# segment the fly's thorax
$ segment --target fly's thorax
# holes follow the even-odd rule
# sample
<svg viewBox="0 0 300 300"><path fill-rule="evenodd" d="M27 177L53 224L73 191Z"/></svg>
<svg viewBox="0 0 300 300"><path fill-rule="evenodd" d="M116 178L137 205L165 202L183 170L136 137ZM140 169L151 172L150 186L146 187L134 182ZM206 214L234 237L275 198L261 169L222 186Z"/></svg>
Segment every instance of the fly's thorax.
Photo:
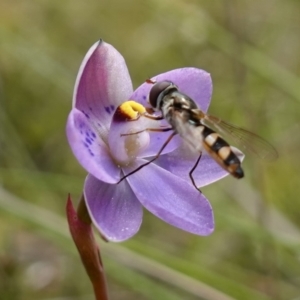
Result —
<svg viewBox="0 0 300 300"><path fill-rule="evenodd" d="M172 97L173 99L173 105L175 109L180 111L184 110L186 111L196 109L198 109L198 107L194 100L193 100L188 96L178 91L174 91L171 93L169 93L169 97Z"/></svg>
<svg viewBox="0 0 300 300"><path fill-rule="evenodd" d="M177 90L172 90L162 98L161 110L164 117L173 127L176 132L176 124L180 123L182 126L185 122L190 124L195 125L200 124L199 118L197 119L195 115L195 110L200 111L197 105L191 98Z"/></svg>

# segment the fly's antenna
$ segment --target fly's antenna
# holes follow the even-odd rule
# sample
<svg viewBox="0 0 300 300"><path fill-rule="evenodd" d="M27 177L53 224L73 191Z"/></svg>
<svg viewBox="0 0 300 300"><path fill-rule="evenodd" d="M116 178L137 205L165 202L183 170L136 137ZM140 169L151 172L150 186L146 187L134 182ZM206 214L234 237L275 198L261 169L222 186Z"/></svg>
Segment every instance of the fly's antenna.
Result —
<svg viewBox="0 0 300 300"><path fill-rule="evenodd" d="M149 78L145 80L146 83L151 84L155 84L157 81L155 79L151 79Z"/></svg>

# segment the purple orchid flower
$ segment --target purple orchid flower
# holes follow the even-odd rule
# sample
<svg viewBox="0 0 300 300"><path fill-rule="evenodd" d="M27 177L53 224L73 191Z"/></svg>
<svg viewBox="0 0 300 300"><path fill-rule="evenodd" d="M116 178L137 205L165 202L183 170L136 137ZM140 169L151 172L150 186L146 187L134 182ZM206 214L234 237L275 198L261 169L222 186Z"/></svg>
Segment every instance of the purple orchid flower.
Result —
<svg viewBox="0 0 300 300"><path fill-rule="evenodd" d="M74 90L73 107L69 115L67 123L67 137L72 150L79 163L88 171L84 186L84 196L91 219L104 238L110 241L118 242L123 241L133 236L139 229L142 222L143 206L156 216L168 223L188 232L199 235L209 235L214 229L214 222L212 209L209 202L201 192L197 191L190 181L189 172L195 163L199 153L192 153L178 136L171 141L157 160L118 183L122 177L146 162L148 158L155 155L166 140L170 133L152 132L145 131L139 134L127 135L147 128L160 127L163 123L142 117L129 122L119 106L127 100L133 100L145 106L149 106L146 100L152 85L146 82L133 92L132 84L125 61L119 52L114 47L100 40L90 48L80 67ZM183 68L170 71L154 77L157 81L169 80L175 83L181 90L195 100L205 113L208 108L212 92L212 84L210 75L205 71L194 68ZM196 183L200 188L228 175L209 155L203 154L199 164L193 175Z"/></svg>

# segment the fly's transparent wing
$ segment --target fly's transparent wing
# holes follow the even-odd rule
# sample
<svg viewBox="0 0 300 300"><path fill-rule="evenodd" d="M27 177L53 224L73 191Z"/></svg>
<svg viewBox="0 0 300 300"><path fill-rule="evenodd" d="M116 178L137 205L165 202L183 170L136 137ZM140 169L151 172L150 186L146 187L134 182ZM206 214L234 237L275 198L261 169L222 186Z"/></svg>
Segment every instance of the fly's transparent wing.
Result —
<svg viewBox="0 0 300 300"><path fill-rule="evenodd" d="M254 154L261 159L269 161L275 160L279 156L275 148L261 137L249 131L226 122L216 117L209 115L204 115L203 113L202 123L212 129L221 134L225 140L228 138L232 140L241 150L246 152L250 154Z"/></svg>
<svg viewBox="0 0 300 300"><path fill-rule="evenodd" d="M172 125L174 129L185 142L189 145L191 150L195 152L197 151L200 152L202 151L203 142L202 129L201 127L198 127L189 122L190 113L188 110L184 110L180 112L174 112L172 115Z"/></svg>

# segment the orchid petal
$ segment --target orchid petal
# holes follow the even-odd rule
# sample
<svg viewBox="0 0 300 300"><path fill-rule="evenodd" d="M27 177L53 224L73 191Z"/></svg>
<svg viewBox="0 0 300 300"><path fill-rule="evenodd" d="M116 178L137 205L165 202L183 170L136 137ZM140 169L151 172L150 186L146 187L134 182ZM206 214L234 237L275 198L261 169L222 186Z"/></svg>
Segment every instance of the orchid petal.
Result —
<svg viewBox="0 0 300 300"><path fill-rule="evenodd" d="M151 164L130 175L127 179L132 189L136 196L143 205L146 208L152 213L166 222L183 230L200 235L207 235L211 234L214 228L213 212L210 204L201 192L196 190L191 184L154 164ZM123 169L124 173L127 174L145 161L137 158L136 165L133 164L128 167Z"/></svg>
<svg viewBox="0 0 300 300"><path fill-rule="evenodd" d="M81 165L90 173L100 180L109 183L115 183L119 181L120 177L120 170L113 161L110 155L108 147L102 140L88 118L80 111L74 108L69 115L67 122L67 126L66 131L68 140L71 148L75 156Z"/></svg>
<svg viewBox="0 0 300 300"><path fill-rule="evenodd" d="M167 80L171 81L177 85L180 91L186 94L194 100L202 111L206 112L209 106L212 93L212 82L210 74L203 70L195 68L182 68L180 69L176 69L153 77L152 80L161 81ZM142 104L147 107L151 106L147 101L148 95L153 84L144 83L136 89L130 99L132 99Z"/></svg>
<svg viewBox="0 0 300 300"><path fill-rule="evenodd" d="M91 175L88 175L85 182L84 191L84 195L89 214L94 224L100 232L107 240L115 242L120 242L128 239L137 233L142 222L143 211L141 205L128 184L125 180L116 185L107 184L98 180Z"/></svg>
<svg viewBox="0 0 300 300"><path fill-rule="evenodd" d="M117 106L128 98L132 93L132 85L129 73L123 57L114 47L100 40L91 47L83 60L78 73L74 89L73 100L73 106L80 110L90 118L93 122L98 123L108 131L111 119Z"/></svg>

